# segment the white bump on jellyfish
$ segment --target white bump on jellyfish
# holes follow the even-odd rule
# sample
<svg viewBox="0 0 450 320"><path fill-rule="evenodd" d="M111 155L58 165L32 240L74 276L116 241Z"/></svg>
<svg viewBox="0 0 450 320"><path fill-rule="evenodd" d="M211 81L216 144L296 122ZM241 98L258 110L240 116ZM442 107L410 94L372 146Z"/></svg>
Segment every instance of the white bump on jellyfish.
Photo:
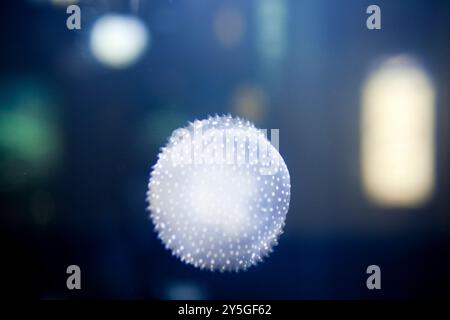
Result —
<svg viewBox="0 0 450 320"><path fill-rule="evenodd" d="M249 122L228 116L216 116L189 124L187 127L175 130L168 142L158 156L158 160L152 171L147 196L151 218L159 237L168 249L183 261L196 267L213 271L235 271L244 270L260 261L272 251L284 226L290 199L290 179L288 170L281 156L264 135ZM200 139L196 138L196 128L202 128L204 132L211 129L221 132L228 131L246 141L243 148L233 147L234 161L209 161L212 155L203 150L211 137L203 133ZM261 168L264 164L260 161L236 161L236 159L251 159L249 155L256 152L256 147L247 141L258 136L258 148L267 148L269 157L277 163L276 169L262 175ZM192 161L174 162L174 154L179 154L180 150L188 150L186 154L192 155L204 152L202 161ZM226 140L215 145L224 150L229 146L228 137L225 133Z"/></svg>

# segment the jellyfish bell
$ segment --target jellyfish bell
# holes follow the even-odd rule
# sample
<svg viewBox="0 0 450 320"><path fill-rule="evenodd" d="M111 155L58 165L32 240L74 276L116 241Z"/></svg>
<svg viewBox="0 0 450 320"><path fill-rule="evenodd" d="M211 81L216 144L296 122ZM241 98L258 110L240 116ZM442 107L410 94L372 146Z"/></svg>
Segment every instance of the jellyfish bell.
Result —
<svg viewBox="0 0 450 320"><path fill-rule="evenodd" d="M236 271L245 270L259 262L270 253L283 229L290 199L290 179L287 167L278 151L261 131L256 128L250 122L228 116L217 116L191 123L186 127L175 130L167 143L158 156L158 160L151 173L147 197L151 218L159 237L167 249L184 262L199 268L214 271Z"/></svg>

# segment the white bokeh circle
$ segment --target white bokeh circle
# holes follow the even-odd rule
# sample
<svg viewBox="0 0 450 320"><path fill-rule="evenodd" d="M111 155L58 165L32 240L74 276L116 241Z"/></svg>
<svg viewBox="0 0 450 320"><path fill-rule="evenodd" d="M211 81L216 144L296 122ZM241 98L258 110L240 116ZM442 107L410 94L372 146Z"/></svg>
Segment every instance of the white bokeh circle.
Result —
<svg viewBox="0 0 450 320"><path fill-rule="evenodd" d="M290 179L288 170L280 154L261 132L250 122L228 116L216 116L189 124L187 127L175 130L166 146L161 151L151 173L147 198L155 229L166 248L183 261L201 269L225 271L240 271L256 264L269 254L283 230L290 199ZM208 133L196 136L197 129L201 129L203 133L212 131L232 133L233 157L221 162L212 160L214 153L207 152L207 143L213 141ZM249 161L251 154L256 152L257 148L247 141L256 137L259 147L268 148L266 161ZM214 152L229 145L225 140L229 136L223 134L224 140L215 144ZM247 142L238 147L234 139ZM184 161L180 161L180 154L185 156Z"/></svg>
<svg viewBox="0 0 450 320"><path fill-rule="evenodd" d="M99 62L110 67L117 68L124 68L134 63L142 54L148 45L149 41L149 33L143 22L135 16L114 14L106 14L98 19L95 23L91 31L90 38L90 47L93 54Z"/></svg>

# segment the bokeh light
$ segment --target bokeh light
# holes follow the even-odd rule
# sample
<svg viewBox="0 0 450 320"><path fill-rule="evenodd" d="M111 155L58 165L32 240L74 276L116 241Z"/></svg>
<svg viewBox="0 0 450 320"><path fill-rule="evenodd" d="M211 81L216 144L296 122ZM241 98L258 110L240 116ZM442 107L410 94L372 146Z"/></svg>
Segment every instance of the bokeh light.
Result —
<svg viewBox="0 0 450 320"><path fill-rule="evenodd" d="M218 42L224 47L231 47L235 46L240 43L244 34L245 30L245 21L242 15L236 8L232 7L222 7L218 12L214 20L214 29Z"/></svg>
<svg viewBox="0 0 450 320"><path fill-rule="evenodd" d="M78 4L79 0L50 0L51 3L58 6L68 6L72 4Z"/></svg>
<svg viewBox="0 0 450 320"><path fill-rule="evenodd" d="M207 298L205 291L202 287L194 283L187 281L177 281L179 282L174 282L167 285L166 291L164 297L165 299L172 300L203 300Z"/></svg>
<svg viewBox="0 0 450 320"><path fill-rule="evenodd" d="M420 205L430 197L434 186L434 109L435 95L433 85L424 70L412 59L406 56L397 56L387 60L376 70L372 73L364 87L362 100L361 129L362 139L361 154L363 184L370 199L382 206L408 207Z"/></svg>
<svg viewBox="0 0 450 320"><path fill-rule="evenodd" d="M54 110L52 93L41 82L24 78L9 82L2 83L0 89L0 150L1 172L0 180L4 189L15 188L44 177L51 173L56 171L57 161L60 154L61 143Z"/></svg>
<svg viewBox="0 0 450 320"><path fill-rule="evenodd" d="M137 61L149 44L150 37L146 27L143 22L134 16L113 14L107 14L100 18L94 25L91 32L90 41L90 45L92 53L102 64L115 68L123 68L128 66Z"/></svg>
<svg viewBox="0 0 450 320"><path fill-rule="evenodd" d="M167 140L174 128L180 127L189 120L188 116L179 111L175 111L169 107L157 111L155 111L143 118L139 125L138 132L136 136L138 146L146 151L151 147L158 147L164 144Z"/></svg>
<svg viewBox="0 0 450 320"><path fill-rule="evenodd" d="M32 195L30 203L30 210L33 221L35 225L44 227L51 223L55 216L55 201L51 193L42 190L38 190Z"/></svg>
<svg viewBox="0 0 450 320"><path fill-rule="evenodd" d="M35 5L51 5L57 7L66 7L73 4L79 4L80 0L29 0L27 1Z"/></svg>
<svg viewBox="0 0 450 320"><path fill-rule="evenodd" d="M248 84L243 84L237 87L232 97L232 111L236 114L250 120L257 122L263 121L267 113L268 98L261 86L254 84L246 83Z"/></svg>
<svg viewBox="0 0 450 320"><path fill-rule="evenodd" d="M282 59L286 49L286 31L287 9L285 0L279 0L275 1L269 0L261 0L256 2L258 33L258 46L263 62L270 66L278 63Z"/></svg>

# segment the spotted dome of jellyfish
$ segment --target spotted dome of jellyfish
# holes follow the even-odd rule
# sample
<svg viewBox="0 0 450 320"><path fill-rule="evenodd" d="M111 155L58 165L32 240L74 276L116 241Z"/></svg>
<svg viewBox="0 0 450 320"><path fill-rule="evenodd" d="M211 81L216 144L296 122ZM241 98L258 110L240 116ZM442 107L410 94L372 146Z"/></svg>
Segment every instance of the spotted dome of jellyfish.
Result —
<svg viewBox="0 0 450 320"><path fill-rule="evenodd" d="M286 164L277 149L267 138L267 134L257 128L249 121L229 116L217 116L189 123L186 127L175 130L159 154L158 159L151 172L147 195L151 220L159 237L166 248L182 261L195 267L215 271L241 271L259 263L273 250L284 227L290 199L290 177Z"/></svg>

